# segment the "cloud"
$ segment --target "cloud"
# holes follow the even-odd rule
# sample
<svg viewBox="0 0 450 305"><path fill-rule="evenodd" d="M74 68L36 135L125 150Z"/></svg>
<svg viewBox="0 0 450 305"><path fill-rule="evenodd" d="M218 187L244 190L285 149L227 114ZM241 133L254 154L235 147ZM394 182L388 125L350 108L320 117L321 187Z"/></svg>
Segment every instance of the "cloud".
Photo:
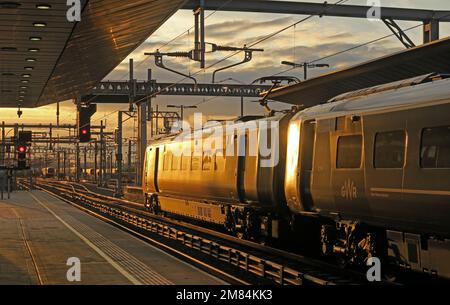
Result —
<svg viewBox="0 0 450 305"><path fill-rule="evenodd" d="M248 83L259 77L276 74L289 68L280 64L283 59L297 62L316 60L355 46L391 33L381 21L375 23L360 19L324 17L314 17L291 28L255 46L266 50L261 53L255 53L251 62L219 73L217 79L232 77ZM135 58L135 78L143 80L147 78L147 69L152 68L154 78L161 82L171 82L178 81L183 78L156 67L153 58L144 56L144 52L152 52L163 46L162 51L190 51L193 47L193 31L186 32L193 24L192 11L179 11L104 79L111 80L128 80L128 58ZM207 41L223 45L242 46L262 39L269 35L300 20L305 16L294 15L290 16L284 15L218 12L207 19L206 34ZM374 44L356 49L324 60L331 65L331 69L312 69L309 76L315 76L331 70L343 68L401 50L403 46L393 37ZM230 117L239 115L240 107L240 98L216 98L200 105L199 109L211 117ZM401 0L393 0L382 4L387 6L410 7L434 9L450 9L450 2L441 0ZM55 105L34 110L25 109L23 121L32 121L37 120L44 123L50 120L55 121ZM100 105L95 120L107 119L109 127L115 127L117 116L114 111L120 108L127 109L127 104L121 105ZM184 59L171 59L164 60L166 65L184 73L195 73L200 71L198 63ZM203 97L179 97L161 96L153 99L153 105L159 104L164 111L167 103L194 104L202 101ZM210 82L212 70L241 61L244 55L240 54L226 60L206 71L202 71L196 76L200 82ZM63 122L74 123L74 105L66 102L61 108L61 118ZM247 114L262 114L261 107L256 103L250 103L251 99L246 99L245 109ZM209 65L231 54L227 52L207 54L207 61ZM5 117L17 122L16 109L1 110ZM421 28L407 33L417 42L421 43ZM282 74L302 78L302 69L295 69ZM441 37L450 34L450 25L441 24ZM404 29L418 23L398 22ZM288 105L274 103L273 108L287 109ZM366 5L367 0L354 0L351 4ZM313 2L324 2L321 0L309 0ZM180 37L171 41L176 36Z"/></svg>

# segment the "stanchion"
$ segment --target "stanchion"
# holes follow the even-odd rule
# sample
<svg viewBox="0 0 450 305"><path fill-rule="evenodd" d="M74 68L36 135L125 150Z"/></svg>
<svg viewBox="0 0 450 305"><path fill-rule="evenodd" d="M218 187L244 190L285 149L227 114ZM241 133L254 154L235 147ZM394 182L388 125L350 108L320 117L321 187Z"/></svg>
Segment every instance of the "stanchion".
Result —
<svg viewBox="0 0 450 305"><path fill-rule="evenodd" d="M8 199L11 199L11 183L10 176L8 173L7 182L7 195Z"/></svg>

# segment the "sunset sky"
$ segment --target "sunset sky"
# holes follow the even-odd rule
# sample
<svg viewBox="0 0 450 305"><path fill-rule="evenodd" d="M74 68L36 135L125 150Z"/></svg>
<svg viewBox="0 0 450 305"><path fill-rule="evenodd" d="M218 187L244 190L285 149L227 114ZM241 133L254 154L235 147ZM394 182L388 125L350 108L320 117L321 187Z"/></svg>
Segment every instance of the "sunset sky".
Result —
<svg viewBox="0 0 450 305"><path fill-rule="evenodd" d="M391 34L387 27L381 22L371 22L365 19L334 18L328 17L314 17L256 46L265 50L263 53L255 53L252 62L219 74L216 79L221 80L231 77L248 84L257 78L275 74L287 69L279 63L284 60L299 62L310 61ZM216 12L206 19L206 41L222 45L243 46L306 17L293 15L238 13ZM179 81L180 77L171 75L154 66L153 59L145 56L143 52L152 52L159 48L163 51L190 51L193 47L193 30L188 31L193 24L193 15L191 11L182 10L177 13L142 45L129 56L134 59L137 66L136 71L138 79L145 79L148 67L153 70L153 77L162 82ZM163 111L166 104L199 104L198 111L203 112L210 119L221 119L239 116L239 98L206 98L196 97L192 98L170 97L159 97L153 100L153 106L158 104ZM330 64L332 69L338 69L404 49L402 45L394 36L379 42L327 59L324 63ZM9 123L50 123L56 122L56 107L51 105L35 109L25 109L23 117L17 121L16 109L1 109L2 119ZM450 0L386 0L381 2L383 6L418 8L441 10L450 10ZM117 118L116 109L126 109L128 105L101 105L98 112L93 118L94 123L105 119L109 127L115 128ZM168 59L165 64L180 71L195 73L199 70L199 64L181 59ZM75 123L76 114L74 105L68 101L61 105L61 123ZM128 80L128 58L104 79L106 80ZM257 114L263 112L257 103L251 103L252 99L248 99L245 108L246 114ZM417 45L422 42L422 27L407 32ZM207 66L230 54L221 52L207 55ZM211 73L215 67L201 73L197 76L198 82L211 82ZM450 24L441 24L441 38L450 35ZM242 61L242 53L222 63L222 65ZM349 0L344 4L367 5L367 0ZM404 30L417 24L417 22L398 22ZM318 69L309 71L311 76L330 71L329 69ZM302 70L298 69L284 74L302 77ZM161 49L167 42L182 33L186 34ZM288 108L288 105L277 104L273 106L278 109ZM189 117L194 112L190 111L186 113ZM307 1L321 3L324 1ZM212 13L208 11L206 16Z"/></svg>

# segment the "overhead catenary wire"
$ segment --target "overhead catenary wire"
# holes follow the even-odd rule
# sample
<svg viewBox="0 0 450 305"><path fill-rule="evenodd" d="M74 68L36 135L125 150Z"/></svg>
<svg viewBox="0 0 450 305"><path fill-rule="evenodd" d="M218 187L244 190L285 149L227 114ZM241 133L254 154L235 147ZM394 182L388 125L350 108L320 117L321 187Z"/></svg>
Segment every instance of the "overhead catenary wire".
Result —
<svg viewBox="0 0 450 305"><path fill-rule="evenodd" d="M326 56L310 61L307 62L309 63L314 63L328 59L360 48L392 37L400 33L398 32L383 36L373 40L345 49ZM297 67L292 67L288 69L286 69L271 76L277 76L284 73L294 70ZM420 24L408 28L403 30L403 32L406 32L417 28L422 26L422 24Z"/></svg>
<svg viewBox="0 0 450 305"><path fill-rule="evenodd" d="M292 24L274 32L264 37L250 43L248 46L251 47L268 40L274 37L290 28L295 27L299 24L308 20L317 15L311 15ZM310 62L312 63L333 57L362 47L382 40L386 39L395 35L394 33L387 35L356 46L331 54L321 58L316 59ZM222 62L242 52L243 51L237 51L215 62L204 69L202 69L191 75L194 76L204 71L209 69ZM135 102L138 103L150 97L153 97L159 94L163 91L169 89L174 86L187 79L184 78L178 81L177 81L155 93L146 96ZM219 98L221 96L216 96L208 99L204 99L194 106L198 106ZM350 0L341 0L331 5L340 5ZM296 68L291 68L272 75L275 76L292 70ZM409 31L418 27L423 26L420 24L404 30L404 32Z"/></svg>
<svg viewBox="0 0 450 305"><path fill-rule="evenodd" d="M313 14L301 19L298 21L281 29L271 33L270 34L251 42L246 46L250 48L270 39L287 30L318 15ZM226 60L239 54L243 52L243 50L239 50L217 61L203 69L201 69L190 75L195 76L202 72L203 72L221 63ZM163 88L157 92L150 94L134 102L138 103L155 96L166 90L170 89L188 78L185 77L174 83ZM324 13L328 9L333 6L340 5L350 0L340 0L332 4L324 7Z"/></svg>
<svg viewBox="0 0 450 305"><path fill-rule="evenodd" d="M160 46L158 49L160 50L169 45L178 39L186 35L187 33L189 36L190 31L196 27L192 26L191 27L179 34L174 37ZM219 10L223 8L234 0L228 0L223 3L217 8L206 16L205 15L205 20L209 18L218 12L218 10ZM117 113L117 112L122 110L124 109L119 109L108 114L103 116L104 117L94 120L93 121L93 122L97 122ZM150 58L146 56L133 68L137 69L138 68ZM120 79L119 77L119 81L125 79L129 73L130 72L126 72ZM93 97L86 102L89 103L95 100L97 96ZM141 101L142 100L135 102L137 103Z"/></svg>
<svg viewBox="0 0 450 305"><path fill-rule="evenodd" d="M168 41L160 45L157 49L160 50L171 44L175 41L185 36L190 34L190 31L194 29L196 27L192 26L179 34L178 34ZM209 18L215 14L219 10L223 8L227 5L234 0L228 0L223 3L216 9L206 16L205 15L205 20ZM144 58L138 62L135 66L135 69L139 68L142 64L149 60L150 57L146 56L144 56ZM117 80L122 80L126 78L126 76L130 73L126 72L122 77Z"/></svg>
<svg viewBox="0 0 450 305"><path fill-rule="evenodd" d="M345 49L334 53L308 62L309 63L314 63L340 55L357 49L386 39L394 36L400 32L398 32L383 36L373 40ZM272 75L273 76L278 76L285 73L296 69L296 67L293 67L289 68ZM194 105L197 106L209 102L217 98L218 98L218 96L200 102ZM410 31L417 28L422 26L422 24L412 26L402 31L405 32Z"/></svg>
<svg viewBox="0 0 450 305"><path fill-rule="evenodd" d="M250 48L270 39L282 33L287 30L311 19L316 16L322 16L320 15L313 14L299 20L296 22L280 29L265 36L249 43L248 46ZM163 88L157 92L147 95L133 102L135 103L139 103L158 95L164 91L169 89L186 80L187 76ZM201 69L190 75L195 76L202 72L204 72L209 69L243 52L244 51L240 50L226 56L203 69ZM325 3L324 13L326 10L333 6L342 5L350 0L341 0L329 5ZM92 121L97 122L106 118L116 113L122 109L119 109L103 116L103 117ZM208 102L218 98L219 96L206 99L195 105L200 105ZM229 0L214 11L207 17L211 16L224 6L234 0ZM91 101L97 97L93 97L88 101ZM170 41L163 45L164 46L168 45ZM178 38L184 36L180 34ZM184 31L182 34L186 33L187 31ZM192 27L188 31L194 28ZM172 38L172 43L174 40Z"/></svg>

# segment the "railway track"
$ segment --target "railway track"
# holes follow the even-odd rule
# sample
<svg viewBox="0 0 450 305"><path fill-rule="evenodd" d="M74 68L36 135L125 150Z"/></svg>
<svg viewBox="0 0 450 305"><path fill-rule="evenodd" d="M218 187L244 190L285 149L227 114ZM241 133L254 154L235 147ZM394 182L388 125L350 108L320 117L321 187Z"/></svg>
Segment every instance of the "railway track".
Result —
<svg viewBox="0 0 450 305"><path fill-rule="evenodd" d="M201 268L235 284L269 284L292 285L349 285L368 284L365 276L353 271L341 269L333 265L249 241L239 239L232 236L188 223L152 214L144 210L140 204L95 193L83 185L71 182L48 181L38 180L34 187L46 192L89 213L123 229L168 251L177 256L189 261ZM27 180L19 183L25 188L29 187Z"/></svg>

